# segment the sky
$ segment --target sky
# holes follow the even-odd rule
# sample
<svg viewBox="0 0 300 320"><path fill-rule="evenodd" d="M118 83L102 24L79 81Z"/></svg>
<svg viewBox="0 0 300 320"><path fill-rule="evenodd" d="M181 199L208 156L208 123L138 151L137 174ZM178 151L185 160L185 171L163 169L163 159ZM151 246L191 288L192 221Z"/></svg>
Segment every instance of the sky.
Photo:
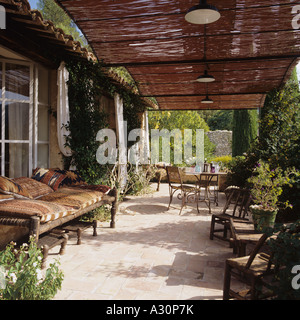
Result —
<svg viewBox="0 0 300 320"><path fill-rule="evenodd" d="M32 10L33 9L37 9L37 4L38 0L29 0L29 2Z"/></svg>

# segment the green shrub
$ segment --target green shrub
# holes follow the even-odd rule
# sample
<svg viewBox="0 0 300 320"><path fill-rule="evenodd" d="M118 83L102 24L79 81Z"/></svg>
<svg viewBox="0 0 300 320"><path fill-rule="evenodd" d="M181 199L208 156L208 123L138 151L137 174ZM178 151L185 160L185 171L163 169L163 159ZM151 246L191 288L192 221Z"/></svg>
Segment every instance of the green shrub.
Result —
<svg viewBox="0 0 300 320"><path fill-rule="evenodd" d="M257 164L259 159L255 153L251 152L248 153L243 155L244 156L239 156L233 157L231 161L227 164L228 171L227 182L228 185L232 185L240 187L246 187L247 185L247 179L251 177L253 173L253 171Z"/></svg>
<svg viewBox="0 0 300 320"><path fill-rule="evenodd" d="M41 249L37 248L34 236L30 238L29 244L24 244L18 249L13 242L9 244L4 251L0 252L0 272L2 275L2 286L0 286L0 300L49 300L53 298L61 287L63 279L63 273L58 268L58 262L52 263L48 269L43 272L41 269L42 257Z"/></svg>
<svg viewBox="0 0 300 320"><path fill-rule="evenodd" d="M232 160L232 156L228 155L224 156L212 157L214 158L210 159L210 162L214 162L217 163L221 162L221 168L223 169L227 168L229 164Z"/></svg>
<svg viewBox="0 0 300 320"><path fill-rule="evenodd" d="M274 253L273 262L275 266L275 271L274 280L271 284L271 288L276 295L276 299L285 300L300 300L300 289L293 288L293 279L297 274L292 270L296 266L300 266L300 220L299 220L287 227L276 227L272 232L278 233L277 237L272 237L268 242L272 252Z"/></svg>

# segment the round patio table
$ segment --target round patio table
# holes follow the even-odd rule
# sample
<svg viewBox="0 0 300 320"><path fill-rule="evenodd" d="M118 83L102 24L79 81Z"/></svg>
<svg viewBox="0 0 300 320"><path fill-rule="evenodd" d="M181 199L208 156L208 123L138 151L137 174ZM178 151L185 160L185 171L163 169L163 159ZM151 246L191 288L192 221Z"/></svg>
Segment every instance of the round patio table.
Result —
<svg viewBox="0 0 300 320"><path fill-rule="evenodd" d="M185 175L190 176L194 175L197 179L197 183L199 187L200 188L204 188L204 195L202 199L201 197L201 193L199 193L200 195L199 199L195 200L199 202L204 202L208 207L210 215L211 213L211 202L210 197L212 184L217 185L218 185L219 179L220 176L224 176L228 173L224 172L185 172ZM215 192L214 197L214 202L218 207L218 196Z"/></svg>

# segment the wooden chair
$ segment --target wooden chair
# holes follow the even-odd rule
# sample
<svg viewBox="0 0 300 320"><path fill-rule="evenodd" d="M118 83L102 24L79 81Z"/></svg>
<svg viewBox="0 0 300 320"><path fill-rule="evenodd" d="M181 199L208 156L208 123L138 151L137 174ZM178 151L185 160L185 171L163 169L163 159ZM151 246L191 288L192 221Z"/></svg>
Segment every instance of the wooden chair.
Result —
<svg viewBox="0 0 300 320"><path fill-rule="evenodd" d="M183 185L182 180L181 172L179 168L174 166L168 166L166 167L169 186L170 199L168 209L169 210L173 197L173 196L176 191L180 191L178 198L182 200L182 203L181 208L179 214L181 214L183 207L186 205L188 196L190 195L194 195L195 196L195 200L197 204L197 211L199 212L198 204L199 192L199 188L196 186Z"/></svg>
<svg viewBox="0 0 300 320"><path fill-rule="evenodd" d="M271 290L263 292L265 280L264 282L263 279L271 275L274 271L274 267L272 264L272 255L265 252L259 252L262 248L268 236L264 233L249 256L228 259L226 259L223 292L223 299L226 300L233 298L240 300L255 300L264 299L273 295ZM250 288L238 292L231 289L231 276L233 276Z"/></svg>
<svg viewBox="0 0 300 320"><path fill-rule="evenodd" d="M249 190L236 187L230 187L225 191L226 197L226 202L222 211L220 214L212 214L210 233L210 238L212 241L214 237L224 240L228 241L231 239L227 235L228 230L230 230L230 218L245 220L249 220L246 217L251 199ZM221 225L222 228L216 229L216 224ZM220 232L222 232L222 236L219 235Z"/></svg>

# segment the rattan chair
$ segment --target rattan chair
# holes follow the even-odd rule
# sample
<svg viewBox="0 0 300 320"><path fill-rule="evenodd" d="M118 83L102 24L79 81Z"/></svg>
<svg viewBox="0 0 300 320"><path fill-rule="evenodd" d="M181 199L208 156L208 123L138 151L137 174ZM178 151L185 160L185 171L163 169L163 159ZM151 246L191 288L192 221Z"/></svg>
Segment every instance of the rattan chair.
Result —
<svg viewBox="0 0 300 320"><path fill-rule="evenodd" d="M181 172L180 168L173 166L168 166L166 167L169 186L170 199L168 209L169 210L174 195L177 190L181 193L177 197L182 200L181 208L179 214L181 214L183 208L186 204L189 196L194 196L195 200L197 204L197 210L199 214L198 202L199 196L199 190L200 190L196 185L194 186L187 185L183 184L182 179Z"/></svg>

